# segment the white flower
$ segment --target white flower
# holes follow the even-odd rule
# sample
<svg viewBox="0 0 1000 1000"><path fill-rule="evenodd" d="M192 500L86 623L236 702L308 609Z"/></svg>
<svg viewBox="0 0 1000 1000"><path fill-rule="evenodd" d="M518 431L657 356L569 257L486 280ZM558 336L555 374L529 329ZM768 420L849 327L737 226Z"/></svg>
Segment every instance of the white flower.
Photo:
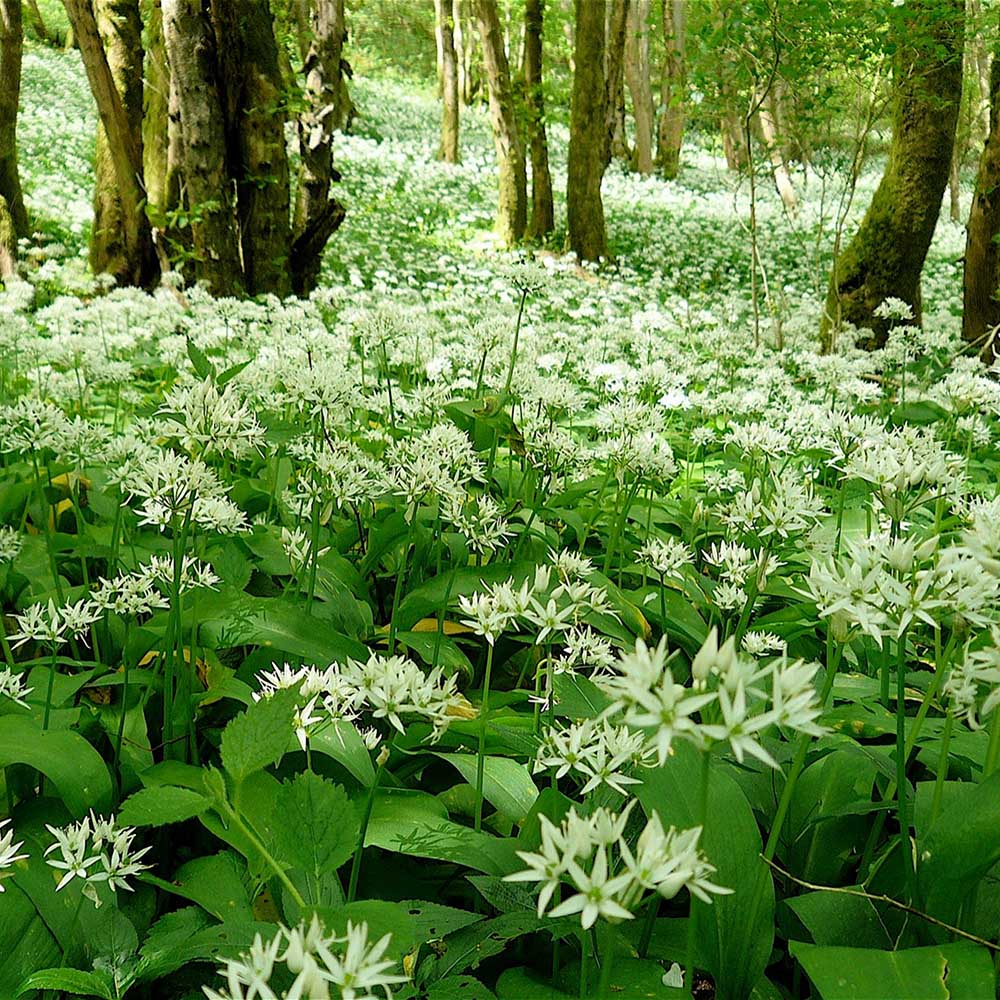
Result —
<svg viewBox="0 0 1000 1000"><path fill-rule="evenodd" d="M0 836L0 873L11 868L18 862L28 858L28 854L17 854L18 850L22 847L24 841L13 843L14 830L10 828ZM0 820L0 832L12 821L8 819ZM0 892L4 892L3 880L0 876Z"/></svg>

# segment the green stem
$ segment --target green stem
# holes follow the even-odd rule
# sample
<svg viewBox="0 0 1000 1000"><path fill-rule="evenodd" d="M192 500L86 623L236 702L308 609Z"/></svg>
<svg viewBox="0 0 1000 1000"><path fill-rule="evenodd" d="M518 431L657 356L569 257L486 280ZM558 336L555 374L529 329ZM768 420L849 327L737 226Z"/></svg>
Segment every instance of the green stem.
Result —
<svg viewBox="0 0 1000 1000"><path fill-rule="evenodd" d="M685 983L693 984L694 966L694 958L696 939L696 910L697 902L694 896L690 894L690 899L686 946L685 977ZM699 797L699 808L697 824L703 831L707 816L711 757L711 748L702 752Z"/></svg>
<svg viewBox="0 0 1000 1000"><path fill-rule="evenodd" d="M949 710L946 716L939 755L928 824L928 829L932 828L939 814L940 810L944 783L946 779L948 770L948 755L954 720L953 712Z"/></svg>
<svg viewBox="0 0 1000 1000"><path fill-rule="evenodd" d="M379 755L375 776L367 796L358 840L353 857L346 902L353 902L355 898L360 874L362 858L368 828L371 819L374 803L381 778L393 746L395 734Z"/></svg>
<svg viewBox="0 0 1000 1000"><path fill-rule="evenodd" d="M417 518L419 507L418 503L413 503L412 518L409 525L402 557L402 561L397 573L389 624L388 649L389 656L393 654L395 645L396 629L396 612L401 598L406 576L408 559L410 549L414 543L416 532Z"/></svg>
<svg viewBox="0 0 1000 1000"><path fill-rule="evenodd" d="M579 996L580 1000L589 1000L588 986L589 940L589 935L587 931L581 930L581 960L579 978Z"/></svg>
<svg viewBox="0 0 1000 1000"><path fill-rule="evenodd" d="M910 837L906 770L907 758L906 750L905 679L905 665L906 629L897 641L896 758L897 808L899 827L899 842L904 864L904 873L909 898L914 899L914 875L912 853L910 849Z"/></svg>
<svg viewBox="0 0 1000 1000"><path fill-rule="evenodd" d="M600 975L597 996L598 1000L603 1000L610 995L611 981L611 973L613 965L615 949L615 936L613 927L602 923L601 927L603 940L601 946L600 963Z"/></svg>
<svg viewBox="0 0 1000 1000"><path fill-rule="evenodd" d="M995 771L1000 760L1000 710L995 709L990 713L989 726L989 741L982 775L983 781Z"/></svg>
<svg viewBox="0 0 1000 1000"><path fill-rule="evenodd" d="M481 831L484 799L483 793L485 760L485 750L490 688L494 649L493 643L488 643L487 655L479 717L479 735L477 760L475 813L474 827L477 832Z"/></svg>

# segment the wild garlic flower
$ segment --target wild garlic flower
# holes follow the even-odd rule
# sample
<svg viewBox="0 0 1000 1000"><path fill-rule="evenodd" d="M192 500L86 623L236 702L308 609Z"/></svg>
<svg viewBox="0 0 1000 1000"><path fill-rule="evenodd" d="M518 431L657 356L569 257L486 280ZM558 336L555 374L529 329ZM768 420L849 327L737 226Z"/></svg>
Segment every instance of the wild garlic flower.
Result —
<svg viewBox="0 0 1000 1000"><path fill-rule="evenodd" d="M650 537L636 553L637 562L648 567L661 578L672 577L676 579L681 577L683 568L693 562L693 555L689 547L678 539L671 537L665 539Z"/></svg>
<svg viewBox="0 0 1000 1000"><path fill-rule="evenodd" d="M92 602L85 599L59 607L50 599L47 604L30 605L24 613L13 616L19 629L8 636L13 649L32 640L55 648L72 638L78 638L86 634L91 625L100 618L100 611Z"/></svg>
<svg viewBox="0 0 1000 1000"><path fill-rule="evenodd" d="M684 739L699 746L704 742L701 726L693 715L716 700L716 693L701 693L675 681L668 661L665 637L651 650L642 639L637 639L633 652L622 654L612 674L600 678L598 684L613 701L606 712L609 717L620 711L624 723L637 728L650 730L650 743L659 764L663 765L670 755L674 739Z"/></svg>
<svg viewBox="0 0 1000 1000"><path fill-rule="evenodd" d="M583 784L579 794L585 795L603 785L623 795L627 795L627 786L641 783L641 779L631 776L628 772L637 767L650 766L652 754L643 734L632 730L625 726L615 726L605 719L600 721L588 720L562 728L548 727L536 755L533 771L537 772L556 768L556 779L572 773Z"/></svg>
<svg viewBox="0 0 1000 1000"><path fill-rule="evenodd" d="M165 395L157 415L179 426L175 436L167 427L167 436L179 438L184 449L191 455L214 455L241 458L260 448L264 438L264 432L251 408L240 398L234 384L230 383L220 392L214 381L207 379L177 384Z"/></svg>
<svg viewBox="0 0 1000 1000"><path fill-rule="evenodd" d="M5 697L22 707L28 707L25 699L34 689L25 686L24 674L15 673L8 668L2 668L0 672L0 697Z"/></svg>
<svg viewBox="0 0 1000 1000"><path fill-rule="evenodd" d="M13 843L14 831L12 827L4 833L3 828L11 823L10 819L0 820L0 892L6 891L3 884L4 872L12 868L17 862L29 859L29 854L18 854L19 849L23 846L23 841Z"/></svg>
<svg viewBox="0 0 1000 1000"><path fill-rule="evenodd" d="M331 1000L332 995L347 1000L372 1000L378 993L388 1000L392 999L392 987L408 981L407 977L391 971L396 963L384 957L391 941L390 933L370 943L367 923L355 924L349 920L343 936L328 932L315 915L310 924L301 923L292 929L280 924L274 938L265 944L259 934L255 936L249 952L227 961L219 973L227 983L222 991L202 987L208 1000ZM271 985L271 979L277 973L284 982L292 980L287 990Z"/></svg>
<svg viewBox="0 0 1000 1000"><path fill-rule="evenodd" d="M707 903L713 895L732 891L714 884L707 879L715 870L697 847L701 829L664 831L656 813L650 817L634 848L630 846L624 832L634 799L620 815L602 808L583 818L572 808L558 826L540 814L541 843L538 852L516 852L527 868L506 876L505 881L539 883L538 914L554 918L579 914L582 928L587 931L600 917L614 923L631 919L648 893L654 892L669 900L685 888ZM549 909L556 889L566 883L577 892Z"/></svg>
<svg viewBox="0 0 1000 1000"><path fill-rule="evenodd" d="M83 893L97 906L102 905L95 886L105 882L112 892L122 889L132 892L132 886L126 881L151 867L140 862L151 848L134 849L135 828L117 826L114 815L106 819L91 813L82 820L62 828L45 825L55 840L45 851L46 857L58 852L58 856L46 862L52 867L65 873L57 885L58 892L77 877L84 881Z"/></svg>
<svg viewBox="0 0 1000 1000"><path fill-rule="evenodd" d="M974 730L980 728L981 720L986 719L1000 704L1000 627L991 628L989 644L981 649L965 653L965 657L953 666L942 688L942 695L948 700L951 711L957 716L965 718L967 724Z"/></svg>
<svg viewBox="0 0 1000 1000"><path fill-rule="evenodd" d="M0 525L0 564L14 561L20 553L23 545L24 536L14 528Z"/></svg>
<svg viewBox="0 0 1000 1000"><path fill-rule="evenodd" d="M282 527L280 538L281 544L294 573L300 573L312 560L312 544L309 532L301 528L292 528ZM330 551L330 546L324 546L317 549L316 558L318 559Z"/></svg>

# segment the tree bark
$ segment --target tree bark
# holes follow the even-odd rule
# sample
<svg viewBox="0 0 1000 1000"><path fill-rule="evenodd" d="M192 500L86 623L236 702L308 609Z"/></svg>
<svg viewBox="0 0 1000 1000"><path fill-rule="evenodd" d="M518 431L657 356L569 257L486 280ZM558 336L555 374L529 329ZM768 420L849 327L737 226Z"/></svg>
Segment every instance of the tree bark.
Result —
<svg viewBox="0 0 1000 1000"><path fill-rule="evenodd" d="M119 284L134 284L141 280L133 273L137 254L142 252L133 241L137 237L117 189L117 177L108 134L103 125L98 122L95 153L95 189L93 202L94 218L91 235L89 259L94 274L112 274ZM143 124L143 68L142 21L137 0L93 0L95 17L115 87L120 97L129 130L139 148L139 155L143 156L142 128Z"/></svg>
<svg viewBox="0 0 1000 1000"><path fill-rule="evenodd" d="M177 102L181 135L181 157L185 200L190 214L195 276L204 281L215 295L236 295L245 291L231 182L227 168L225 122L218 89L218 66L213 32L200 0L162 0L164 36Z"/></svg>
<svg viewBox="0 0 1000 1000"><path fill-rule="evenodd" d="M635 143L632 160L632 169L643 175L652 173L654 167L653 154L653 132L654 116L650 64L649 33L649 20L651 12L651 0L633 0L628 12L625 52L625 73L632 101L635 130ZM666 6L671 6L668 0Z"/></svg>
<svg viewBox="0 0 1000 1000"><path fill-rule="evenodd" d="M609 91L605 70L605 19L601 5L585 0L575 0L575 70L573 80L567 182L567 207L569 246L582 261L598 261L607 254L606 234L601 185L610 154Z"/></svg>
<svg viewBox="0 0 1000 1000"><path fill-rule="evenodd" d="M323 248L345 217L345 209L341 202L330 196L331 184L337 178L332 161L333 139L335 124L333 111L341 83L341 66L345 28L343 0L315 0L311 13L312 40L305 62L306 108L298 119L298 135L301 160L293 225L293 286L298 294L306 294L314 288L318 279Z"/></svg>
<svg viewBox="0 0 1000 1000"><path fill-rule="evenodd" d="M472 70L475 45L475 32L472 27L469 6L470 0L453 0L454 40L458 65L458 84L461 101L467 107L471 105L474 97L475 89L474 75Z"/></svg>
<svg viewBox="0 0 1000 1000"><path fill-rule="evenodd" d="M523 238L526 227L526 168L515 117L514 104L508 63L503 43L503 37L495 0L477 0L477 17L488 89L490 111L499 175L499 193L496 229L499 239L507 246L515 245Z"/></svg>
<svg viewBox="0 0 1000 1000"><path fill-rule="evenodd" d="M160 217L166 207L166 190L168 163L169 129L168 123L170 80L163 37L162 11L159 0L151 0L147 22L147 44L145 56L145 85L143 89L144 112L142 117L143 171L147 200Z"/></svg>
<svg viewBox="0 0 1000 1000"><path fill-rule="evenodd" d="M4 202L11 230L15 236L14 245L16 250L16 238L29 236L30 226L20 181L16 132L21 78L23 46L23 30L20 0L0 0L0 197Z"/></svg>
<svg viewBox="0 0 1000 1000"><path fill-rule="evenodd" d="M525 0L525 36L523 70L532 182L532 209L528 235L533 240L543 241L554 229L553 195L545 127L545 111L543 87L543 46L544 0Z"/></svg>
<svg viewBox="0 0 1000 1000"><path fill-rule="evenodd" d="M893 118L893 136L885 172L860 227L839 260L835 261L820 334L828 347L842 320L872 331L863 346L878 347L885 343L891 324L875 315L876 307L889 296L908 302L918 322L921 314L920 276L940 211L948 176L961 93L961 64L964 0L911 0L897 13L896 90Z"/></svg>
<svg viewBox="0 0 1000 1000"><path fill-rule="evenodd" d="M16 273L17 251L17 235L15 231L13 220L6 199L0 194L0 282L4 282Z"/></svg>
<svg viewBox="0 0 1000 1000"><path fill-rule="evenodd" d="M777 102L775 98L775 90L773 86L769 95L758 94L754 103L759 103L758 116L761 132L771 165L774 182L786 210L791 216L798 213L798 198L784 156L777 123Z"/></svg>
<svg viewBox="0 0 1000 1000"><path fill-rule="evenodd" d="M291 293L289 208L290 204L289 170L284 130L283 85L269 0L211 0L226 127L228 171L237 189L236 209L245 287L250 295L269 293L284 297Z"/></svg>
<svg viewBox="0 0 1000 1000"><path fill-rule="evenodd" d="M624 65L625 57L625 44L630 0L609 0L606 10L605 73L608 97L606 107L608 139L605 168L612 159L629 160L630 156L625 123Z"/></svg>
<svg viewBox="0 0 1000 1000"><path fill-rule="evenodd" d="M686 8L684 0L663 0L663 31L665 47L665 61L661 85L661 108L658 128L656 165L667 179L674 179L679 171L685 121L686 77Z"/></svg>
<svg viewBox="0 0 1000 1000"><path fill-rule="evenodd" d="M435 0L436 29L441 63L442 118L441 142L438 157L448 163L459 163L459 91L458 62L455 45L455 26L452 0Z"/></svg>
<svg viewBox="0 0 1000 1000"><path fill-rule="evenodd" d="M965 341L978 349L984 362L991 364L1000 354L997 348L997 328L1000 323L1000 213L1000 42L994 56L990 77L990 112L989 131L980 160L968 225L964 270L964 302L962 336Z"/></svg>
<svg viewBox="0 0 1000 1000"><path fill-rule="evenodd" d="M117 88L113 71L104 49L91 0L64 0L76 43L79 48L101 124L108 138L108 152L114 168L114 179L121 210L122 242L129 248L127 273L115 275L120 282L148 287L154 283L158 274L158 263L153 245L151 228L144 208L145 194L142 183L142 152L141 131L134 129L134 122Z"/></svg>

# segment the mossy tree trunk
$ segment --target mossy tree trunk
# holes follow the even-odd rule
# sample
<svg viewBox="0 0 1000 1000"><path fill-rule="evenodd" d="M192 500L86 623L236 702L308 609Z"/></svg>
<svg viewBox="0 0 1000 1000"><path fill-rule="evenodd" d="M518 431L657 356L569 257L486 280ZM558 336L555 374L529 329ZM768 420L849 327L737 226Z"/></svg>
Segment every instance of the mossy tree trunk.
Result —
<svg viewBox="0 0 1000 1000"><path fill-rule="evenodd" d="M4 202L11 232L15 235L14 244L16 249L16 238L29 235L29 221L23 198L19 172L16 130L21 79L23 44L23 30L21 4L20 0L0 0L0 197Z"/></svg>
<svg viewBox="0 0 1000 1000"><path fill-rule="evenodd" d="M523 71L526 102L526 112L531 168L532 190L532 207L528 235L533 240L543 241L554 229L554 213L552 183L549 165L547 139L545 125L545 108L543 88L543 48L544 0L525 0L525 33Z"/></svg>
<svg viewBox="0 0 1000 1000"><path fill-rule="evenodd" d="M508 62L504 46L504 41L495 0L477 0L477 18L488 90L491 121L499 175L499 191L496 230L499 240L510 247L522 240L526 231L527 200L525 159L518 131Z"/></svg>
<svg viewBox="0 0 1000 1000"><path fill-rule="evenodd" d="M95 152L95 187L93 203L94 216L89 252L91 268L97 274L105 273L114 276L119 284L135 284L138 279L134 272L137 254L149 251L134 245L138 235L127 216L118 190L116 170L107 130L98 122ZM144 108L142 22L138 0L94 0L94 12L110 71L122 104L129 131L139 148L139 154L144 160L142 131Z"/></svg>
<svg viewBox="0 0 1000 1000"><path fill-rule="evenodd" d="M143 171L147 199L156 217L161 217L166 208L167 200L166 194L168 163L169 131L168 120L170 89L170 77L163 37L162 11L159 0L150 0L146 20L145 84L143 91L142 137L143 141Z"/></svg>
<svg viewBox="0 0 1000 1000"><path fill-rule="evenodd" d="M284 90L269 0L211 0L213 25L219 58L219 82L223 97L228 173L236 188L236 212L245 288L250 295L269 293L284 297L291 293L289 212L290 206L289 171L285 137Z"/></svg>
<svg viewBox="0 0 1000 1000"><path fill-rule="evenodd" d="M630 0L608 0L605 9L605 73L608 98L606 105L608 139L605 168L612 158L627 161L631 158L626 129L625 100L625 45L630 5Z"/></svg>
<svg viewBox="0 0 1000 1000"><path fill-rule="evenodd" d="M658 123L656 165L667 179L674 179L679 172L681 151L685 124L686 90L686 8L684 0L663 0L662 22L665 50L665 60L661 83L661 109Z"/></svg>
<svg viewBox="0 0 1000 1000"><path fill-rule="evenodd" d="M1000 325L1000 213L1000 43L991 67L989 130L979 163L973 200L968 223L964 270L964 304L962 334L964 340L979 350L984 362L991 363L999 356L997 329Z"/></svg>
<svg viewBox="0 0 1000 1000"><path fill-rule="evenodd" d="M964 0L911 0L902 8L894 8L896 48L893 136L885 172L858 231L834 266L821 329L824 345L829 346L842 322L872 331L864 346L881 347L888 335L889 323L875 315L876 307L889 296L908 302L918 321L921 313L920 276L939 215L948 177L960 101Z"/></svg>
<svg viewBox="0 0 1000 1000"><path fill-rule="evenodd" d="M235 295L245 292L232 188L227 167L226 125L218 89L218 61L212 25L200 0L162 0L164 36L179 117L184 197L190 219L194 277L206 282L210 290L217 295Z"/></svg>
<svg viewBox="0 0 1000 1000"><path fill-rule="evenodd" d="M459 90L458 61L455 45L455 26L452 0L435 0L436 30L440 56L442 111L441 138L439 158L449 163L459 163Z"/></svg>
<svg viewBox="0 0 1000 1000"><path fill-rule="evenodd" d="M323 248L346 216L343 204L330 196L331 185L338 177L333 167L332 154L335 123L331 109L335 106L341 82L341 68L345 26L343 0L314 0L311 10L311 41L305 62L306 106L297 123L301 159L293 224L293 284L297 294L306 294L314 288L318 278Z"/></svg>
<svg viewBox="0 0 1000 1000"><path fill-rule="evenodd" d="M570 249L583 261L597 261L607 254L605 221L601 192L602 178L608 162L610 144L608 107L609 103L608 83L605 72L605 19L603 6L588 0L575 0L575 46L567 181L567 218Z"/></svg>
<svg viewBox="0 0 1000 1000"><path fill-rule="evenodd" d="M64 0L76 44L79 49L102 127L108 140L106 149L113 165L113 179L120 208L121 242L128 251L119 258L123 263L123 270L115 276L122 283L148 287L156 281L159 271L150 224L145 209L145 192L143 188L143 163L141 130L119 91L115 74L104 47L92 0ZM140 116L142 104L140 96L138 105Z"/></svg>
<svg viewBox="0 0 1000 1000"><path fill-rule="evenodd" d="M625 74L632 100L635 129L635 143L632 156L632 169L643 175L652 173L654 167L653 154L653 132L654 116L650 64L649 21L651 13L651 0L635 0L629 5L625 49Z"/></svg>

